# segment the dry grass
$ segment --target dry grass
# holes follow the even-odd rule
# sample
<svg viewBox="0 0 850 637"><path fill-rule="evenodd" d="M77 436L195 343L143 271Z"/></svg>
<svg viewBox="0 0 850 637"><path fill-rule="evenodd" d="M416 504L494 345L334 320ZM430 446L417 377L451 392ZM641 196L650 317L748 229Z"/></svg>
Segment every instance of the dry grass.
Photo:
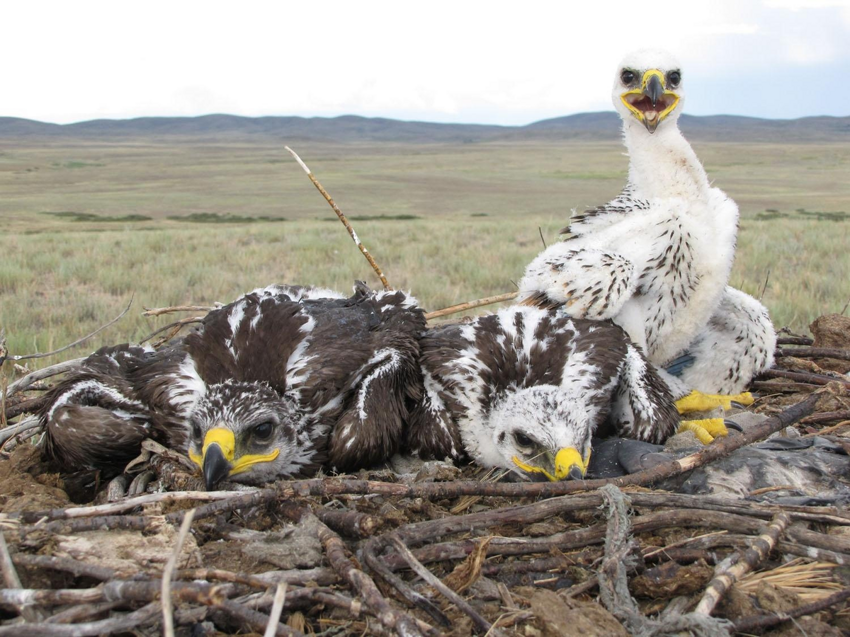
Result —
<svg viewBox="0 0 850 637"><path fill-rule="evenodd" d="M836 564L817 562L808 562L803 558L793 560L782 566L774 569L750 574L741 580L737 585L744 592L754 594L764 581L783 590L797 595L805 603L815 602L828 596L843 588L832 575Z"/></svg>
<svg viewBox="0 0 850 637"><path fill-rule="evenodd" d="M0 156L0 225L0 319L13 353L45 351L69 342L119 313L132 293L138 304L127 318L87 346L139 339L172 318L146 319L140 316L142 306L228 301L247 290L274 282L310 283L347 290L356 278L378 283L340 225L329 208L281 146L265 144L182 145L139 143L6 146ZM349 217L386 215L384 219L356 222L356 229L395 287L411 289L428 310L513 289L525 266L541 248L538 226L550 244L567 221L570 209L606 201L622 187L627 161L614 143L314 146L303 142L295 146ZM763 299L777 324L800 329L820 314L841 311L850 296L850 254L846 248L850 220L806 214L798 209L839 213L848 211L850 148L842 145L704 144L697 148L713 178L741 204L742 220L733 284L759 297L769 271L769 284ZM256 220L237 223L190 223L167 219L191 214L238 215ZM83 221L40 212L83 212ZM150 221L120 221L127 215L149 215ZM262 216L289 220L275 223L257 220ZM119 220L90 220L92 214Z"/></svg>

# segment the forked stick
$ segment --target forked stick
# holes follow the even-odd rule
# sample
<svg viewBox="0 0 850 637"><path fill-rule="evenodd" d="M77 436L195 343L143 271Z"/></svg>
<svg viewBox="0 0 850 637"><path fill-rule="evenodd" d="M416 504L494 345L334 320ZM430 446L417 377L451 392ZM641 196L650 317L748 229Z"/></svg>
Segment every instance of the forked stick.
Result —
<svg viewBox="0 0 850 637"><path fill-rule="evenodd" d="M346 228L349 234L369 263L381 281L385 290L391 289L390 285L379 267L372 256L362 243L350 223L329 194L320 183L300 157L289 147L285 145L285 149L292 154L295 159L307 174L311 181L327 201Z"/></svg>

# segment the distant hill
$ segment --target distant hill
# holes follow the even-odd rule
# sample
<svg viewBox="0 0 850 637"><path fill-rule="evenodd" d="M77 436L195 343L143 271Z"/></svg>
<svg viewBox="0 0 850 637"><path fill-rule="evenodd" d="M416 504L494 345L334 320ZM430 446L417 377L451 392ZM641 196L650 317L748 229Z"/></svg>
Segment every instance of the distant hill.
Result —
<svg viewBox="0 0 850 637"><path fill-rule="evenodd" d="M266 139L348 142L369 141L408 143L412 142L473 143L490 141L553 140L577 139L590 141L619 139L619 117L613 111L578 114L540 121L524 126L505 126L416 122L347 115L333 118L315 117L247 117L219 114L191 117L148 117L123 120L97 120L61 125L9 117L0 117L0 138L102 139L184 137L205 141L261 138ZM689 138L702 141L797 142L850 141L850 117L810 117L791 120L772 120L728 115L706 116L682 115L681 128Z"/></svg>

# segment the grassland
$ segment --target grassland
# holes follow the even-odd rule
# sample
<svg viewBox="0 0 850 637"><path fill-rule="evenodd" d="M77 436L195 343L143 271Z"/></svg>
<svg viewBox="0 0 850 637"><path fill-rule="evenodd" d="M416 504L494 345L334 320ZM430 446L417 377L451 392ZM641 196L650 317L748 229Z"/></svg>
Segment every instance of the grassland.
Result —
<svg viewBox="0 0 850 637"><path fill-rule="evenodd" d="M60 346L117 315L132 295L136 300L132 313L82 349L87 351L101 344L139 339L172 318L148 319L140 316L141 308L174 304L227 302L242 292L272 282L299 282L348 289L355 278L377 281L339 224L326 222L331 210L281 145L256 143L199 144L187 141L138 139L124 142L9 141L0 144L0 316L12 353L43 351ZM541 249L540 232L551 243L572 209L595 205L618 193L625 179L627 161L619 144L606 142L439 144L338 144L299 142L295 147L349 216L359 218L356 229L395 287L410 288L428 309L513 289L527 262ZM732 283L759 297L770 272L763 298L777 324L800 329L821 313L840 312L850 298L850 217L850 144L694 144L713 179L738 202L743 216Z"/></svg>

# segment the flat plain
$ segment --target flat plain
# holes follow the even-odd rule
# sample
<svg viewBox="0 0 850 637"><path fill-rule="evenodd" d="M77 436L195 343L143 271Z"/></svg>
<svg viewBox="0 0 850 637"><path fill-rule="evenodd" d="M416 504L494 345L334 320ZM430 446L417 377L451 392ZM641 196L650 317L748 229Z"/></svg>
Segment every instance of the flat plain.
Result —
<svg viewBox="0 0 850 637"><path fill-rule="evenodd" d="M178 317L142 318L142 307L228 302L247 290L277 282L312 284L348 290L356 278L377 287L378 281L321 196L279 141L251 139L217 142L175 137L86 140L17 137L0 140L0 321L12 355L48 351L80 337L117 315L133 297L131 313L80 349L86 353L103 344L137 340ZM558 240L558 230L567 225L571 211L603 203L618 193L626 179L627 159L616 141L560 140L487 141L478 143L370 142L332 143L306 140L291 143L353 223L393 286L411 290L428 310L512 290L525 266L546 243ZM850 299L850 178L850 143L702 142L692 144L716 185L735 199L741 210L738 252L731 283L764 300L776 324L800 330L820 314L842 311Z"/></svg>

